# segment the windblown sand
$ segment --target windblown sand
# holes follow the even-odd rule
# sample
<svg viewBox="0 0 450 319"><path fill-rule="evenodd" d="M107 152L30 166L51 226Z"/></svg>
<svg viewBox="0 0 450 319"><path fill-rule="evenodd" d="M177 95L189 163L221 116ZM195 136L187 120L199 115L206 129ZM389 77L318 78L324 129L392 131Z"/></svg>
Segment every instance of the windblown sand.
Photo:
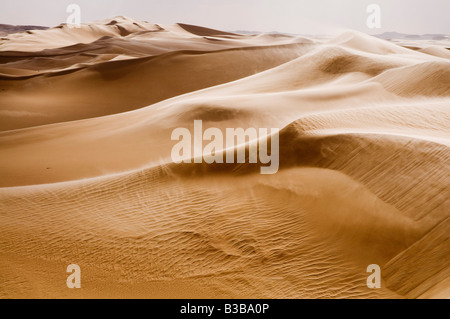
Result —
<svg viewBox="0 0 450 319"><path fill-rule="evenodd" d="M414 50L352 31L328 41L280 35L240 35L183 24L165 26L119 17L73 28L63 25L54 28L11 34L0 39L0 298L107 298L450 298L450 52L446 47L435 46ZM178 127L192 128L194 120L203 120L204 127L231 128L280 127L280 170L274 175L260 175L257 164L176 164L171 162L171 131ZM66 267L75 263L81 267L82 289L68 289ZM369 289L366 284L368 264L380 264L382 283L380 289Z"/></svg>

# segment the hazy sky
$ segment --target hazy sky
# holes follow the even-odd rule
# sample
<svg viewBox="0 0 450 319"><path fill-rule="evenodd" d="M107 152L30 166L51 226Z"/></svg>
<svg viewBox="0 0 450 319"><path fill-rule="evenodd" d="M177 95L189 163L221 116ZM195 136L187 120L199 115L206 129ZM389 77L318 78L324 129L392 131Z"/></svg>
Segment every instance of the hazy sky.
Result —
<svg viewBox="0 0 450 319"><path fill-rule="evenodd" d="M68 4L75 3L81 7L81 18L83 23L120 15L156 23L172 23L181 22L211 27L225 30L278 31L302 34L329 34L339 32L346 27L371 34L392 31L408 33L450 33L450 0L283 0L92 0L0 0L0 23L11 24L26 24L54 26L66 21L68 14L66 8ZM367 16L366 7L373 2L381 7L381 29L369 29L366 25Z"/></svg>

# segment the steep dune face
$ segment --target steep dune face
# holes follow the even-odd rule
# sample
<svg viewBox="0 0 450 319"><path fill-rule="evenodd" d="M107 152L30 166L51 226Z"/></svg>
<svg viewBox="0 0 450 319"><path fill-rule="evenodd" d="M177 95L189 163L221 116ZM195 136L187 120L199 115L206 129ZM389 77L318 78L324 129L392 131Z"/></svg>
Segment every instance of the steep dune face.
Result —
<svg viewBox="0 0 450 319"><path fill-rule="evenodd" d="M0 287L0 297L126 297L315 298L449 298L450 252L449 236L450 116L450 61L441 49L415 51L352 31L328 42L295 37L263 35L245 36L186 24L163 26L117 17L70 30L66 26L25 34L13 34L0 43ZM193 130L193 120L203 120L203 128L279 128L279 171L272 175L259 175L261 163L248 163L248 144L234 148L247 148L246 163L173 164L171 132L180 126ZM75 262L82 268L82 289L66 289L66 266ZM366 283L370 263L381 266L381 289L369 289Z"/></svg>
<svg viewBox="0 0 450 319"><path fill-rule="evenodd" d="M128 111L178 95L241 78L271 68L296 57L306 49L301 46L294 45L283 47L235 49L216 52L177 51L152 57L117 61L100 62L96 64L62 71L54 71L34 76L5 76L0 78L0 83L3 87L1 107L5 109L0 122L0 130L7 130L100 116ZM26 117L20 116L25 113Z"/></svg>

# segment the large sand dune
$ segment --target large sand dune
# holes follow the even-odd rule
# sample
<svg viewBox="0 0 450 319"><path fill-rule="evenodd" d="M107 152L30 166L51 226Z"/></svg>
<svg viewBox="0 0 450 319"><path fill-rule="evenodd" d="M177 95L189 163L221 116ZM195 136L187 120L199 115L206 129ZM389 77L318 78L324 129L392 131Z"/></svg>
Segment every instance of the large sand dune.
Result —
<svg viewBox="0 0 450 319"><path fill-rule="evenodd" d="M355 32L347 32L329 41L280 35L240 35L186 24L160 25L119 17L73 28L63 25L49 29L10 34L0 39L0 298L41 297L262 298L450 298L450 63L448 49L437 45L415 50ZM272 175L259 175L259 164L173 164L171 133L177 127L192 128L195 120L202 120L204 128L279 128L279 171ZM66 288L66 267L74 262L82 268L82 289ZM382 284L380 290L366 287L367 265L378 264L381 268Z"/></svg>

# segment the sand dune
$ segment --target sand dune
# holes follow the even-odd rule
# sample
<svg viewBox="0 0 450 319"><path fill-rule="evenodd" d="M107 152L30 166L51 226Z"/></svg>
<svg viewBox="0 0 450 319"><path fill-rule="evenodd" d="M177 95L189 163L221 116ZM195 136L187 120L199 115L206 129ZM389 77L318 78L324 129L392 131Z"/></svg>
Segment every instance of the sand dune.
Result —
<svg viewBox="0 0 450 319"><path fill-rule="evenodd" d="M9 34L0 41L0 298L68 297L231 298L450 298L450 201L450 61L447 49L437 46L414 50L356 32L347 32L329 41L277 35L241 35L187 24L163 25L116 17L72 29L65 25L49 29ZM204 128L279 128L279 171L272 175L259 175L260 163L212 164L173 164L171 132L178 127L192 128L194 120L202 120ZM82 289L67 289L65 267L74 262L82 267ZM383 281L379 290L366 287L367 265L379 264Z"/></svg>
<svg viewBox="0 0 450 319"><path fill-rule="evenodd" d="M1 131L119 113L143 107L181 94L232 81L272 68L298 57L314 47L314 42L302 39L286 40L269 37L272 41L262 41L257 37L235 36L233 41L227 38L207 38L190 33L180 26L164 29L160 27L132 33L124 38L118 34L106 35L94 40L93 36L99 36L94 30L122 25L108 23L83 26L82 30L75 29L75 33L91 31L88 45L84 42L60 48L47 49L34 52L10 51L11 47L18 50L22 44L32 41L16 36L0 45L0 82L1 110L0 127ZM67 39L66 33L74 31L66 26L56 30L46 30L47 33L57 33L60 38ZM129 21L123 27L135 26L130 31L137 27ZM47 39L37 34L33 36L40 40ZM150 38L144 36L151 33Z"/></svg>

